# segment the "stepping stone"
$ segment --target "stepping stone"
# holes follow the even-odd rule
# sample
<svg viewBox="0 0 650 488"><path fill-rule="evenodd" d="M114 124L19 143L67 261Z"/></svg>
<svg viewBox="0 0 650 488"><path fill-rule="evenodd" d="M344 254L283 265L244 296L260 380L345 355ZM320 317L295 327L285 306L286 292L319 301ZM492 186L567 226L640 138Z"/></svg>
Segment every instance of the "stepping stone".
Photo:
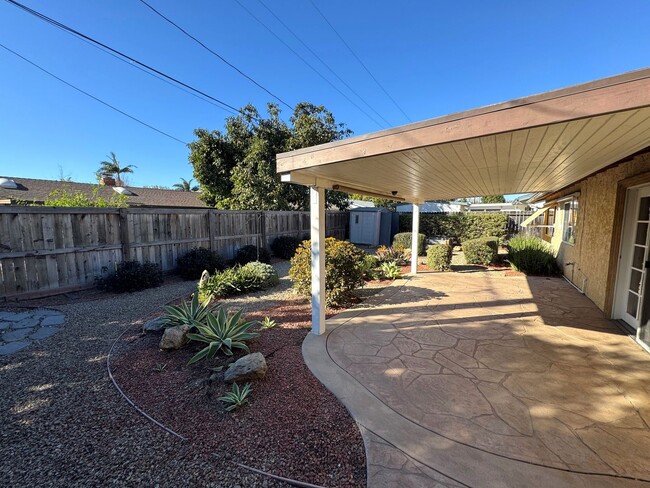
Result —
<svg viewBox="0 0 650 488"><path fill-rule="evenodd" d="M38 318L37 318L32 317L21 320L22 321L12 323L11 327L12 329L16 329L33 328L39 325L40 321Z"/></svg>
<svg viewBox="0 0 650 488"><path fill-rule="evenodd" d="M0 356L8 355L19 351L32 344L31 342L25 341L19 341L17 342L13 342L5 344L0 344Z"/></svg>
<svg viewBox="0 0 650 488"><path fill-rule="evenodd" d="M60 330L58 327L47 327L45 328L41 328L36 331L29 336L30 339L35 340L39 340L44 339L53 335Z"/></svg>
<svg viewBox="0 0 650 488"><path fill-rule="evenodd" d="M3 330L8 329L12 324L12 322L6 322L2 321L1 323L0 321L0 331Z"/></svg>
<svg viewBox="0 0 650 488"><path fill-rule="evenodd" d="M31 314L27 312L20 313L12 312L0 312L0 319L5 320L3 321L17 322L28 318L31 317Z"/></svg>
<svg viewBox="0 0 650 488"><path fill-rule="evenodd" d="M41 322L41 326L52 326L61 325L63 324L65 320L65 316L63 314L59 313L58 315L53 315L45 317Z"/></svg>
<svg viewBox="0 0 650 488"><path fill-rule="evenodd" d="M0 339L5 342L10 342L19 341L25 338L33 332L33 329L29 328L25 328L23 329L19 329L6 332L1 336L0 335Z"/></svg>

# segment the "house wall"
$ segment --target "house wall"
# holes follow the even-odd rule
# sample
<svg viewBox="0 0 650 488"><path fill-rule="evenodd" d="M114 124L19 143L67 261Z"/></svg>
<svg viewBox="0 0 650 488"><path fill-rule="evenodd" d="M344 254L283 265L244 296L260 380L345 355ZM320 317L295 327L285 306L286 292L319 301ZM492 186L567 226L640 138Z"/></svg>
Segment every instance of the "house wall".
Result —
<svg viewBox="0 0 650 488"><path fill-rule="evenodd" d="M650 150L630 160L593 175L554 195L553 198L560 198L579 192L575 245L562 242L564 211L559 207L556 216L556 229L550 244L558 251L558 263L565 276L579 288L584 288L585 295L591 299L601 310L606 310L612 305L607 303L608 281L611 273L616 273L617 269L610 269L610 253L613 245L618 185L620 181L645 173L650 172Z"/></svg>

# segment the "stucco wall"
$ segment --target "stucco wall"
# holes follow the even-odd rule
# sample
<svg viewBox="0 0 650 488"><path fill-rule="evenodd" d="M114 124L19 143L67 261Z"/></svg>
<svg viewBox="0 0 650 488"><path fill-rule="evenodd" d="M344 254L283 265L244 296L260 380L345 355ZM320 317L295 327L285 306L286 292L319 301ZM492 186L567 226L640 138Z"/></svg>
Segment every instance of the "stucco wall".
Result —
<svg viewBox="0 0 650 488"><path fill-rule="evenodd" d="M579 201L575 245L570 245L562 242L563 209L558 209L556 220L557 224L552 241L553 247L558 250L558 262L565 275L569 279L580 288L584 287L585 294L601 309L606 308L606 287L609 273L617 270L609 270L609 260L613 234L617 186L619 181L642 173L650 172L650 151L584 180L558 194L559 198L579 191L578 203Z"/></svg>

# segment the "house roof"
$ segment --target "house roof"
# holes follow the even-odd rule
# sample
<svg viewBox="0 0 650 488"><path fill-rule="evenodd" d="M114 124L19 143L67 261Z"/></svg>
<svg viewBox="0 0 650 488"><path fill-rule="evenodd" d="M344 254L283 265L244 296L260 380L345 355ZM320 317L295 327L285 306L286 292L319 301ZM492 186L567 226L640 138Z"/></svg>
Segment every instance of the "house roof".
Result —
<svg viewBox="0 0 650 488"><path fill-rule="evenodd" d="M73 192L82 192L89 196L98 186L97 184L67 182L6 176L0 177L15 181L17 188L13 189L0 186L0 203L19 200L38 203L43 203L53 191L67 189ZM128 199L129 206L164 207L207 208L206 204L199 199L200 193L150 188L132 187L128 186L128 190L132 193ZM98 196L108 199L119 194L115 191L113 186L99 186Z"/></svg>
<svg viewBox="0 0 650 488"><path fill-rule="evenodd" d="M468 205L463 202L425 202L421 204L419 209L420 213L454 213L463 211L466 206ZM405 203L396 205L396 211L399 213L413 213L413 205L409 203Z"/></svg>
<svg viewBox="0 0 650 488"><path fill-rule="evenodd" d="M650 146L650 68L584 84L356 137L277 155L277 167L283 181L327 188L344 188L359 193L387 196L396 195L406 201L422 202L428 200L501 194L549 192L558 190L634 153Z"/></svg>

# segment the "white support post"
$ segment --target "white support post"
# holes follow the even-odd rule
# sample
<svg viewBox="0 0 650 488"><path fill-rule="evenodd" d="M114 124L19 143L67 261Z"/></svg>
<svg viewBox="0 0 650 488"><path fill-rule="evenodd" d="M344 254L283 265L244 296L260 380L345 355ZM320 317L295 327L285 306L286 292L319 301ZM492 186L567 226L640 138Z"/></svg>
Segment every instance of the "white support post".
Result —
<svg viewBox="0 0 650 488"><path fill-rule="evenodd" d="M310 208L311 230L311 266L312 288L312 333L318 335L323 334L325 330L326 293L325 282L325 188L310 187Z"/></svg>
<svg viewBox="0 0 650 488"><path fill-rule="evenodd" d="M418 256L418 247L419 225L419 220L420 208L418 203L413 203L412 208L413 209L412 216L412 238L411 261L411 274L417 274Z"/></svg>

